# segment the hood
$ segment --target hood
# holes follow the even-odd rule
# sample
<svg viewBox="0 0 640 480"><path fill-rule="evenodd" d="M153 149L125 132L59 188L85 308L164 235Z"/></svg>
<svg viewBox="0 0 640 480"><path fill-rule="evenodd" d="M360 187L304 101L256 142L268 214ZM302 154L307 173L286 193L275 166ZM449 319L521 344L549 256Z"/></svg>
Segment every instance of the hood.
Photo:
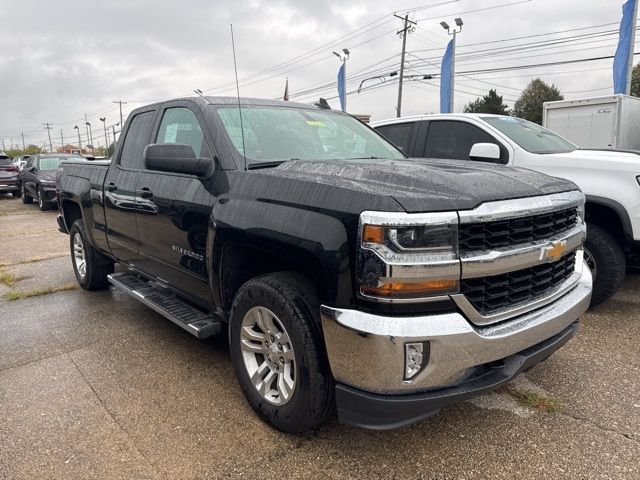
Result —
<svg viewBox="0 0 640 480"><path fill-rule="evenodd" d="M55 182L56 171L55 170L53 171L39 171L37 174L38 179L50 182Z"/></svg>
<svg viewBox="0 0 640 480"><path fill-rule="evenodd" d="M580 149L571 152L545 155L546 157L553 158L555 157L567 162L575 162L575 165L581 168L598 169L602 169L629 172L636 174L640 174L640 153L629 151L603 150L584 150Z"/></svg>
<svg viewBox="0 0 640 480"><path fill-rule="evenodd" d="M402 160L370 160L365 162L325 162L293 161L287 162L274 169L262 170L265 174L335 187L369 195L392 197L407 213L472 209L484 202L542 195L577 189L572 182L525 169L465 161L412 159Z"/></svg>

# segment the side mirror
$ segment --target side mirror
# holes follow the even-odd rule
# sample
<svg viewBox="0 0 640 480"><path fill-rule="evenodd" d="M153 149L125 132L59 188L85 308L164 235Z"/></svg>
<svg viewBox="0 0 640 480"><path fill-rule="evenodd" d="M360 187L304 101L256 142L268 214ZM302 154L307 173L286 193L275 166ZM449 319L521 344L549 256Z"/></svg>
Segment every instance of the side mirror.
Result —
<svg viewBox="0 0 640 480"><path fill-rule="evenodd" d="M212 159L208 158L198 158L191 146L183 144L150 144L145 147L143 156L146 169L167 172L189 174L199 176L203 176L209 172L213 163Z"/></svg>
<svg viewBox="0 0 640 480"><path fill-rule="evenodd" d="M27 166L26 170L32 173L34 173L36 171L36 167L32 165L28 167Z"/></svg>
<svg viewBox="0 0 640 480"><path fill-rule="evenodd" d="M469 156L471 160L478 160L491 161L496 163L500 161L500 149L498 145L491 143L477 143L472 146Z"/></svg>

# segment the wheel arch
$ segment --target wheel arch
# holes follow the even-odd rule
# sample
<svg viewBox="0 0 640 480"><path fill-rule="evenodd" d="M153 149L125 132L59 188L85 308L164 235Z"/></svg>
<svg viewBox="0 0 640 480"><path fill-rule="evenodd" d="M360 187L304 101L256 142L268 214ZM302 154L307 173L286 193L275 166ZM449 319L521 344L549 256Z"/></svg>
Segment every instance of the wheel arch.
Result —
<svg viewBox="0 0 640 480"><path fill-rule="evenodd" d="M627 244L628 240L633 238L633 232L631 220L624 206L612 199L590 195L586 195L585 213L587 222L593 223L607 229L620 243L622 247Z"/></svg>

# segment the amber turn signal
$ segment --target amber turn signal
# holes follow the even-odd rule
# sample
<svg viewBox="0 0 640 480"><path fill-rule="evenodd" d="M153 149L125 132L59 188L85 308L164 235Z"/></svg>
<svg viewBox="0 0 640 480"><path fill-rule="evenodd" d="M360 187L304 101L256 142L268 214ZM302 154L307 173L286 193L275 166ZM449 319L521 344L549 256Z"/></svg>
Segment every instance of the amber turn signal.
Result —
<svg viewBox="0 0 640 480"><path fill-rule="evenodd" d="M382 297L395 297L399 298L408 297L414 297L421 294L430 295L441 293L449 293L458 289L458 280L431 280L433 281L409 282L393 282L384 284L380 286L374 287L362 285L361 290L363 294Z"/></svg>
<svg viewBox="0 0 640 480"><path fill-rule="evenodd" d="M364 225L363 232L363 243L372 243L383 244L385 236L385 231L383 227L374 225Z"/></svg>

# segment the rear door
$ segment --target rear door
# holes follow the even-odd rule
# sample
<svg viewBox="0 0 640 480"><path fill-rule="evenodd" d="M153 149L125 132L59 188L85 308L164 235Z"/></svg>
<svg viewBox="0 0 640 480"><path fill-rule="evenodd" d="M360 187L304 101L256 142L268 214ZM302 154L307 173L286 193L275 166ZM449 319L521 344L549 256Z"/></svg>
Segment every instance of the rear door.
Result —
<svg viewBox="0 0 640 480"><path fill-rule="evenodd" d="M137 184L138 200L137 219L140 236L140 250L142 258L138 264L141 270L148 275L161 279L198 299L205 300L209 297L207 282L206 243L209 216L213 205L213 195L209 192L211 179L203 179L194 175L146 170L141 173ZM212 142L205 140L205 122L199 110L190 102L177 101L166 104L159 116L152 143L167 144L185 144L192 147L196 156L212 158Z"/></svg>
<svg viewBox="0 0 640 480"><path fill-rule="evenodd" d="M21 182L24 189L26 193L30 196L35 198L36 195L35 190L36 190L35 185L35 173L37 170L38 164L37 159L39 158L35 155L30 157L28 161L20 175Z"/></svg>
<svg viewBox="0 0 640 480"><path fill-rule="evenodd" d="M138 112L128 121L122 146L114 157L105 179L104 188L104 204L108 243L112 254L121 261L134 265L138 257L139 236L136 218L137 199L135 194L137 181L142 169L144 147L149 143L155 114L155 109Z"/></svg>

